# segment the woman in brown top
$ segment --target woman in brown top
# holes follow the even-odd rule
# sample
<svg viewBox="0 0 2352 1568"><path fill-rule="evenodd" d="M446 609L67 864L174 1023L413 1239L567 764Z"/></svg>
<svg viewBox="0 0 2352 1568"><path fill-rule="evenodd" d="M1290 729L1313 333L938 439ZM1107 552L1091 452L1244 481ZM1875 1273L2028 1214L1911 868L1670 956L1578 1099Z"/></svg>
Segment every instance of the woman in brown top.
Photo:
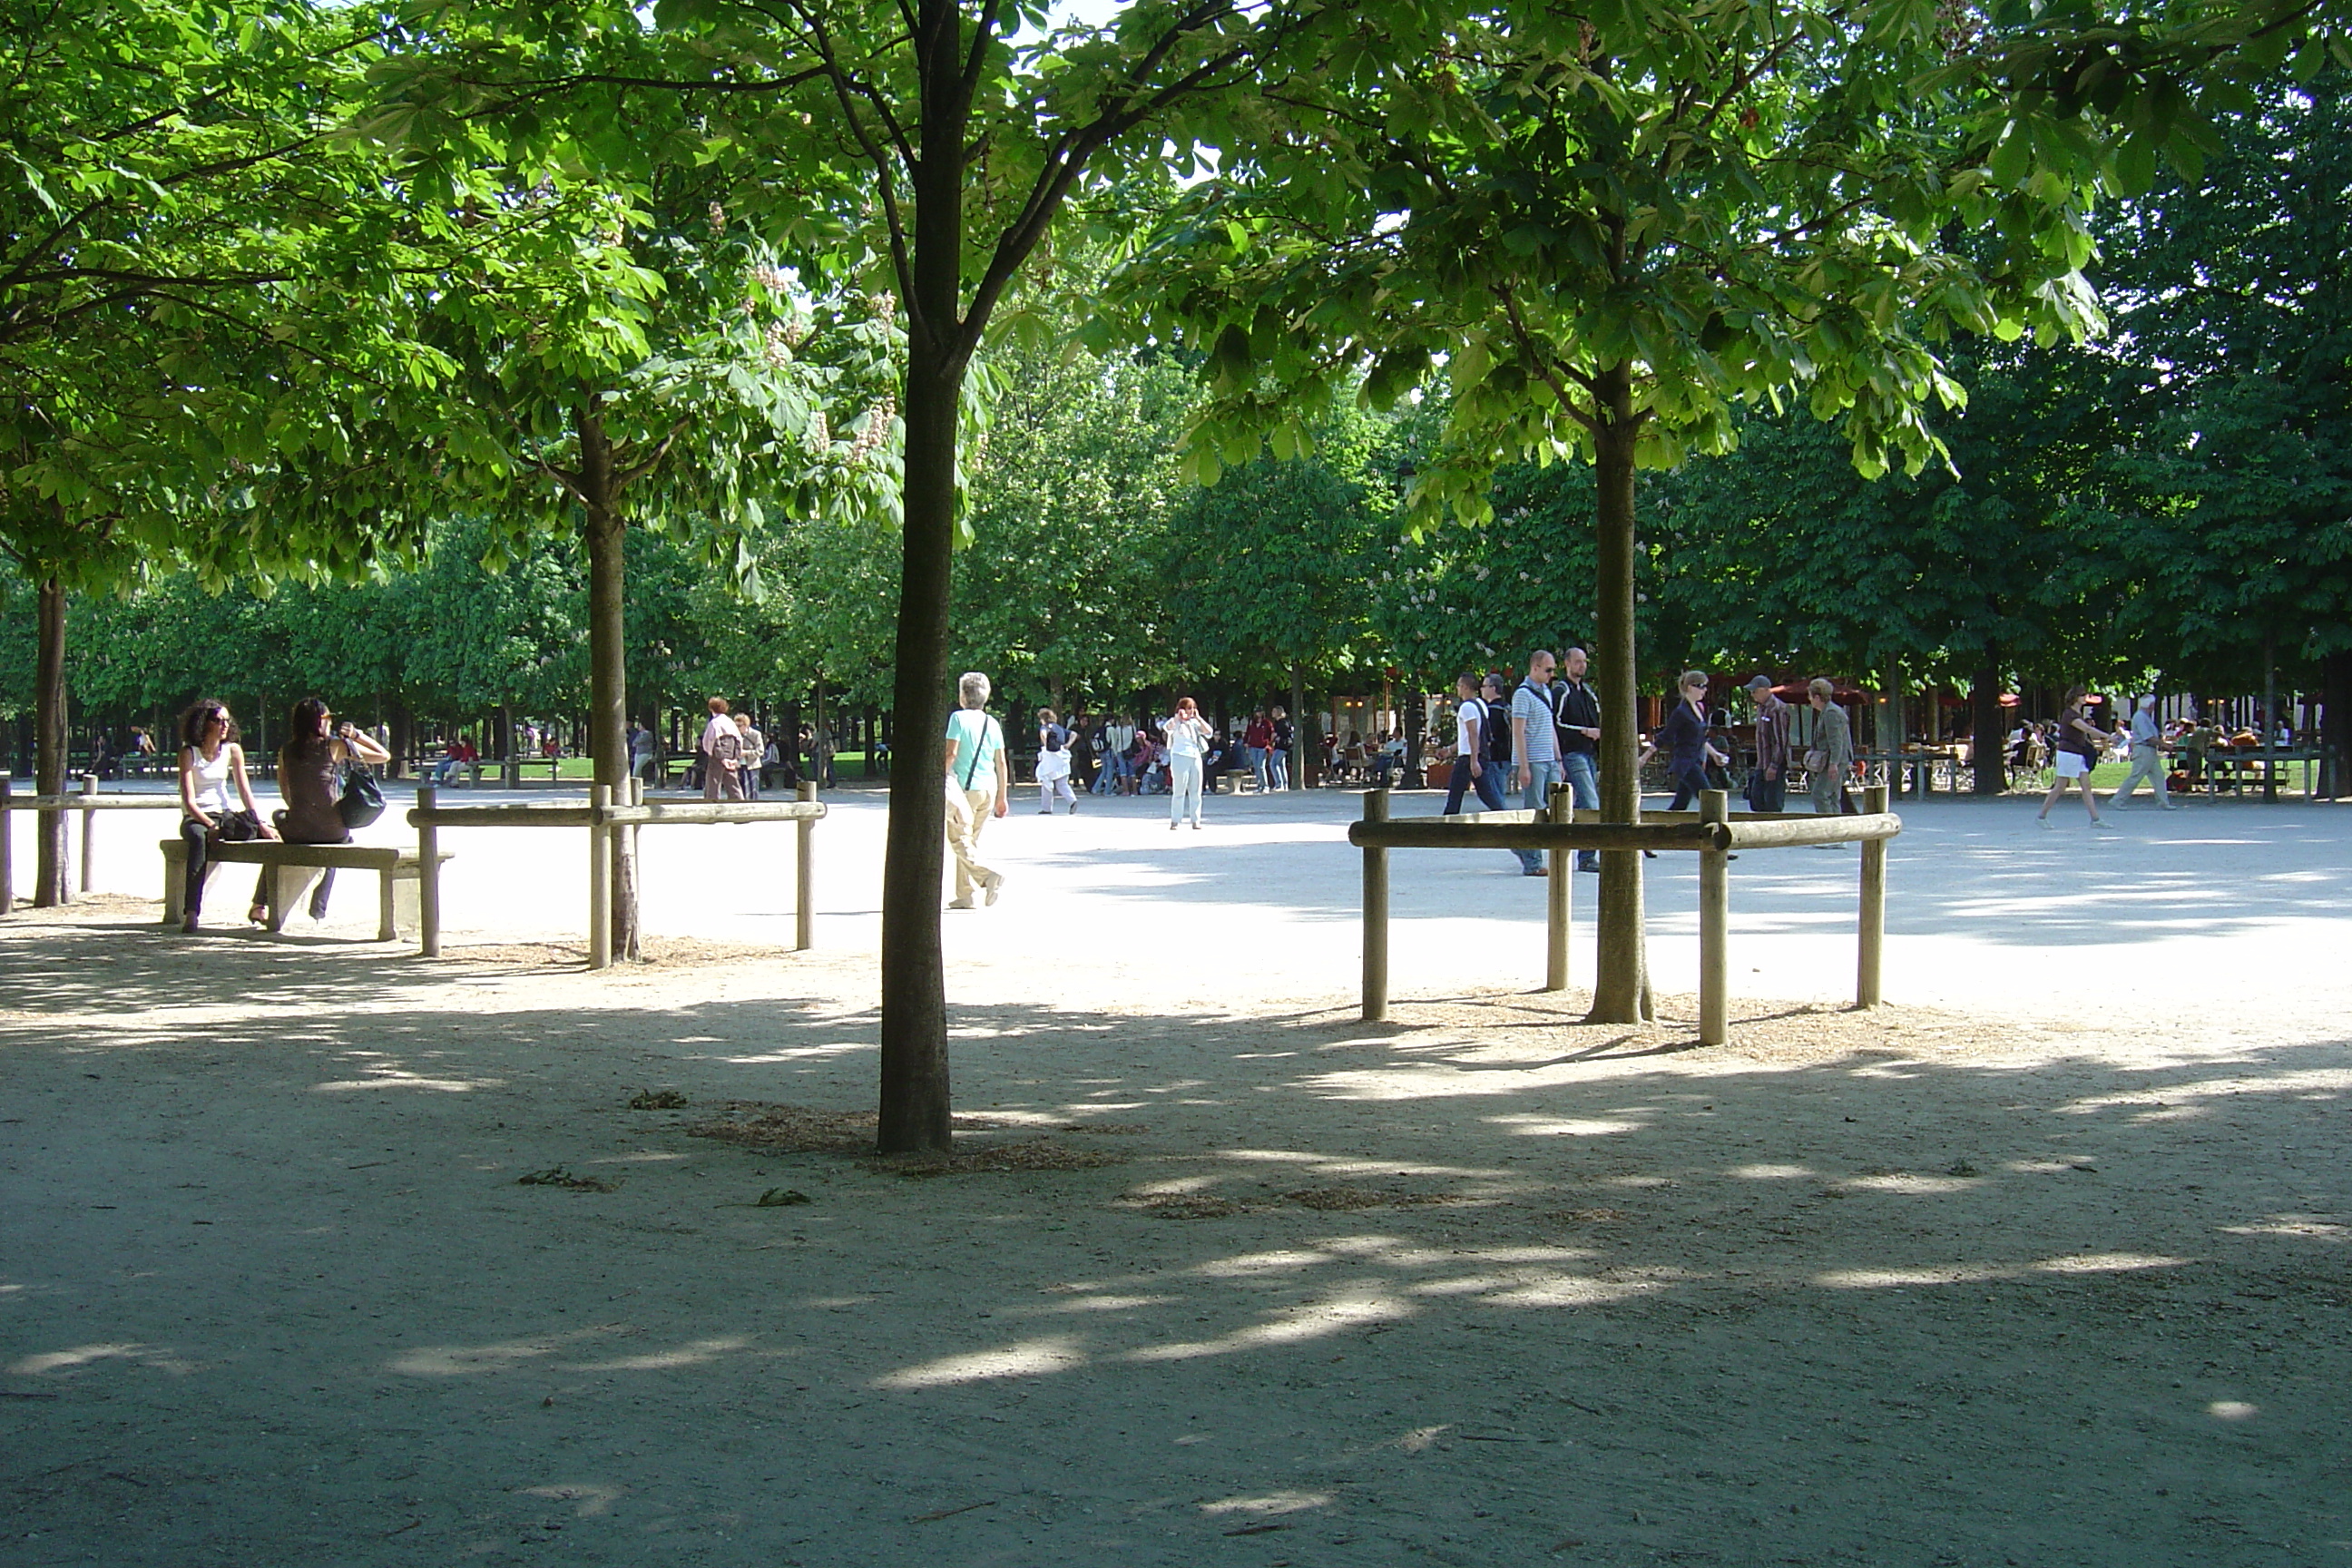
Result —
<svg viewBox="0 0 2352 1568"><path fill-rule="evenodd" d="M293 844L341 844L352 838L339 809L341 769L353 762L378 765L389 760L389 753L372 738L348 722L337 727L326 704L313 696L296 702L289 718L289 738L278 753L278 784L287 807L273 816L282 839ZM324 920L334 875L330 868L322 873L309 903L312 920ZM251 918L257 923L266 922L268 879L276 868L266 867L257 889Z"/></svg>

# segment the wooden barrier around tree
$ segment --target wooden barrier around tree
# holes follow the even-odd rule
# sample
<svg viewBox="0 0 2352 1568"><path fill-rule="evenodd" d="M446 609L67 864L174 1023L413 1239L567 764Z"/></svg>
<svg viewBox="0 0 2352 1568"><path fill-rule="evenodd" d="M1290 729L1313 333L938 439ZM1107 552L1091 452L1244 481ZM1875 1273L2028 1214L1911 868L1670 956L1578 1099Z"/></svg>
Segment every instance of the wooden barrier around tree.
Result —
<svg viewBox="0 0 2352 1568"><path fill-rule="evenodd" d="M81 813L81 854L79 881L80 893L94 891L95 812L111 809L181 809L178 795L100 795L96 773L80 774L80 789L75 794L13 795L11 776L0 772L0 914L14 909L13 875L13 834L8 826L7 812L31 810L44 816L70 809Z"/></svg>
<svg viewBox="0 0 2352 1568"><path fill-rule="evenodd" d="M634 850L636 833L646 826L732 824L786 821L797 823L795 878L795 952L813 947L814 829L829 809L816 799L814 783L803 782L792 801L693 802L645 802L642 780L631 779L625 802L614 804L612 785L594 785L588 805L545 804L439 805L436 786L421 785L407 822L417 829L424 876L419 889L420 954L430 958L440 953L442 902L439 879L438 834L443 827L586 827L589 835L589 968L601 969L612 966L612 834L627 833Z"/></svg>
<svg viewBox="0 0 2352 1568"><path fill-rule="evenodd" d="M1531 849L1549 852L1546 990L1563 990L1568 984L1573 854L1587 850L1695 852L1700 855L1700 1039L1716 1046L1727 1039L1729 858L1743 850L1859 842L1862 849L1858 899L1856 1006L1880 1005L1887 842L1902 831L1900 817L1887 811L1887 786L1873 785L1864 790L1867 809L1863 815L1731 814L1726 792L1705 791L1695 813L1647 813L1635 824L1578 823L1566 788L1555 790L1549 812L1524 810L1396 821L1390 816L1387 790L1366 792L1363 819L1351 826L1348 840L1364 852L1362 1015L1364 1022L1381 1022L1387 1014L1389 960L1389 850L1398 848Z"/></svg>

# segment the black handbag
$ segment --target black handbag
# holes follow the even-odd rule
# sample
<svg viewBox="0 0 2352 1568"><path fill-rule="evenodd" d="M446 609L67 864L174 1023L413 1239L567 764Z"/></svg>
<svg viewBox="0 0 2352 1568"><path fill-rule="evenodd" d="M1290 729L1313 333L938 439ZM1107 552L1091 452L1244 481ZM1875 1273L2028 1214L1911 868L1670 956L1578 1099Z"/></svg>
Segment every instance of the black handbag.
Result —
<svg viewBox="0 0 2352 1568"><path fill-rule="evenodd" d="M207 836L215 843L236 843L252 841L260 838L260 826L257 816L252 812L236 810L215 813L213 827Z"/></svg>
<svg viewBox="0 0 2352 1568"><path fill-rule="evenodd" d="M338 814L347 829L356 830L371 825L382 816L386 808L383 794L372 772L364 766L355 765L347 772L344 788L337 803Z"/></svg>

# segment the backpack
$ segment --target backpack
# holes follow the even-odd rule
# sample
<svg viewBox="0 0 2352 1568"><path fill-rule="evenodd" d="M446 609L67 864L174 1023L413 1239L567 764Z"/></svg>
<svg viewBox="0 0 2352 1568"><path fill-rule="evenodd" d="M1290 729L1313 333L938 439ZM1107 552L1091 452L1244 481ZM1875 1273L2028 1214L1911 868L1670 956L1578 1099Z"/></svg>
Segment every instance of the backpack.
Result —
<svg viewBox="0 0 2352 1568"><path fill-rule="evenodd" d="M1508 709L1481 699L1481 706L1484 710L1482 735L1486 750L1486 761L1507 764L1512 761L1512 739Z"/></svg>
<svg viewBox="0 0 2352 1568"><path fill-rule="evenodd" d="M742 742L740 733L723 732L712 741L709 750L711 763L731 773L740 767L742 752Z"/></svg>
<svg viewBox="0 0 2352 1568"><path fill-rule="evenodd" d="M1045 733L1045 750L1048 752L1060 752L1065 749L1064 733L1059 725L1047 725Z"/></svg>

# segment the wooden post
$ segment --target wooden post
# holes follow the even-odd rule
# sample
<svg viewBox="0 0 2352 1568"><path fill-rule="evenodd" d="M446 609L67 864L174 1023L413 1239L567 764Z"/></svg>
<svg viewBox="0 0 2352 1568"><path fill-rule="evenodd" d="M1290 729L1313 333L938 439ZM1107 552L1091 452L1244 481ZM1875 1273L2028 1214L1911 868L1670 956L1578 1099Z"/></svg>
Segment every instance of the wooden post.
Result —
<svg viewBox="0 0 2352 1568"><path fill-rule="evenodd" d="M1700 998L1700 1043L1710 1047L1727 1042L1727 996L1728 854L1708 847L1699 854ZM1699 794L1699 816L1702 823L1723 823L1728 820L1728 797L1726 791L1707 790Z"/></svg>
<svg viewBox="0 0 2352 1568"><path fill-rule="evenodd" d="M1547 991L1567 990L1570 981L1570 955L1572 917L1573 855L1562 848L1549 851L1549 879L1547 890ZM1549 799L1549 821L1557 825L1574 822L1573 795L1568 784L1556 784Z"/></svg>
<svg viewBox="0 0 2352 1568"><path fill-rule="evenodd" d="M0 773L0 913L8 913L14 907L13 878L13 814L8 807L13 781L10 775Z"/></svg>
<svg viewBox="0 0 2352 1568"><path fill-rule="evenodd" d="M81 862L79 875L79 890L85 894L93 892L92 869L94 856L94 825L97 812L86 805L81 810ZM94 773L82 775L80 792L85 798L94 798L98 792L100 780Z"/></svg>
<svg viewBox="0 0 2352 1568"><path fill-rule="evenodd" d="M813 945L814 890L813 852L815 820L804 817L796 821L796 855L795 951L808 951ZM817 788L815 781L804 779L799 784L796 793L798 801L811 804L816 799Z"/></svg>
<svg viewBox="0 0 2352 1568"><path fill-rule="evenodd" d="M1384 848L1366 847L1363 851L1362 892L1362 1021L1369 1023L1383 1022L1387 1015L1390 904L1387 852ZM1382 823L1390 818L1388 791L1375 788L1363 795L1363 821Z"/></svg>
<svg viewBox="0 0 2352 1568"><path fill-rule="evenodd" d="M440 952L441 903L440 864L437 844L437 828L430 818L437 805L437 787L421 784L416 791L417 808L425 819L418 826L420 866L419 894L420 956L437 957Z"/></svg>
<svg viewBox="0 0 2352 1568"><path fill-rule="evenodd" d="M1858 955L1856 1007L1874 1008L1881 1003L1881 965L1885 909L1887 839L1878 838L1863 841L1861 854L1858 924ZM1865 810L1873 814L1885 813L1888 805L1887 791L1882 786L1872 786L1864 790Z"/></svg>
<svg viewBox="0 0 2352 1568"><path fill-rule="evenodd" d="M600 783L592 789L592 813L589 825L589 916L588 966L592 971L610 968L612 962L611 905L612 898L612 872L608 836L614 829L603 820L603 814L612 807L613 787Z"/></svg>

